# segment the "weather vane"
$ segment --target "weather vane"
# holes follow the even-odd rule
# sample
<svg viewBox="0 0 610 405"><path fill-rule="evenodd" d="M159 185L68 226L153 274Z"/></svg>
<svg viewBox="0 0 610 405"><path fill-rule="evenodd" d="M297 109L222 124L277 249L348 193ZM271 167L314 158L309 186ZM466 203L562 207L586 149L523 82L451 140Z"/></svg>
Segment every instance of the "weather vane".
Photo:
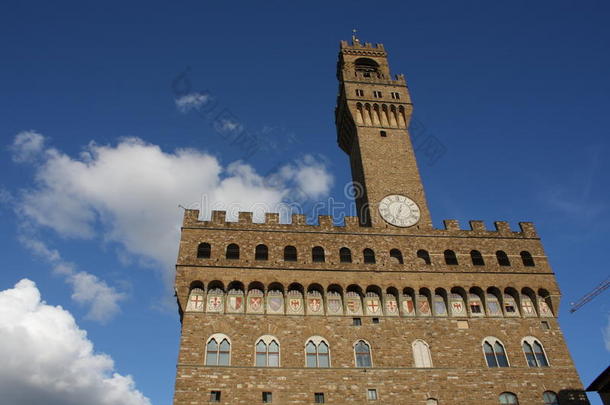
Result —
<svg viewBox="0 0 610 405"><path fill-rule="evenodd" d="M353 35L352 33L352 40L354 43L359 42L359 41L356 35L357 33L357 29L354 28L352 31Z"/></svg>

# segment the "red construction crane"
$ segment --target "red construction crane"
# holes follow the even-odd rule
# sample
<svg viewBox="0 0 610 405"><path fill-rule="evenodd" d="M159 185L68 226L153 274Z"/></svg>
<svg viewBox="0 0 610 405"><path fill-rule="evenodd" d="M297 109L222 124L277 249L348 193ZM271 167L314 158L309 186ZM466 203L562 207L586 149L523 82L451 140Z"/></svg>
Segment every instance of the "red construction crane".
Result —
<svg viewBox="0 0 610 405"><path fill-rule="evenodd" d="M603 281L594 289L576 302L571 303L571 307L570 312L573 313L584 305L590 301L595 297L610 287L610 277L609 277Z"/></svg>

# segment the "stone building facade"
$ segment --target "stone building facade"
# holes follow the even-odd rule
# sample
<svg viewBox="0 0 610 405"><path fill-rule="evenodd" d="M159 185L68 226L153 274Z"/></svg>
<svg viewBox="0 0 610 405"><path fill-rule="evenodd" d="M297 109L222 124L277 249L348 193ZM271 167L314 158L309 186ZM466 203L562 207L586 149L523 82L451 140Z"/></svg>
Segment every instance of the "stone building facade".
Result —
<svg viewBox="0 0 610 405"><path fill-rule="evenodd" d="M341 41L337 71L340 87L336 112L338 144L348 154L357 191L358 217L347 217L340 227L329 216L320 216L317 225L308 225L302 215L292 215L292 223L280 223L278 214L268 213L263 223L253 223L252 213L240 213L238 222L227 222L224 212L214 210L210 221L200 220L197 209L185 212L176 271L176 290L182 330L174 399L174 405L271 403L278 404L489 404L588 404L556 318L561 294L533 223L521 223L517 231L504 222L495 222L492 230L480 221L471 221L467 230L454 220L445 220L443 229L433 228L408 131L412 107L404 76L391 78L384 45L361 44L356 38L352 43Z"/></svg>

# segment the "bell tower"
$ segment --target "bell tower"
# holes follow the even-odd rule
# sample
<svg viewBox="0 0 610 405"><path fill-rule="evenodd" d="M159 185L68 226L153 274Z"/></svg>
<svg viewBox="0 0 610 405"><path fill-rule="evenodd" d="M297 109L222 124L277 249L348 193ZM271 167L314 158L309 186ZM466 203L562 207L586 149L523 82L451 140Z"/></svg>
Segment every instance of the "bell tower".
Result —
<svg viewBox="0 0 610 405"><path fill-rule="evenodd" d="M339 92L335 114L339 147L349 155L353 180L355 184L355 198L361 225L379 228L391 227L428 229L432 227L431 220L408 129L412 111L412 105L404 75L398 75L392 80L386 54L383 44L362 43L354 36L351 44L341 40L337 66L337 77L339 81Z"/></svg>

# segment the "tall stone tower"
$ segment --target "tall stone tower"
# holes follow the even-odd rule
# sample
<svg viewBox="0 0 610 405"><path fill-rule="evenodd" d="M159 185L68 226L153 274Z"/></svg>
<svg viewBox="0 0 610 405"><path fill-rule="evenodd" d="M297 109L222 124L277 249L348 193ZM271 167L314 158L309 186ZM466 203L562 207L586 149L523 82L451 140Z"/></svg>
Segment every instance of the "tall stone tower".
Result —
<svg viewBox="0 0 610 405"><path fill-rule="evenodd" d="M176 272L176 292L182 327L174 400L174 405L275 403L280 404L481 404L588 404L557 321L560 292L533 223L520 223L520 230L512 230L507 222L495 222L492 230L480 221L470 221L469 229L462 229L456 220L445 220L443 229L433 229L408 130L412 107L404 76L391 77L384 46L354 42L341 42L337 69L340 86L336 115L339 146L348 154L357 188L358 217L346 217L343 226L334 225L332 217L320 216L317 225L307 225L304 216L293 214L291 224L280 223L278 214L268 213L264 223L253 223L251 213L240 212L238 222L226 222L224 211L213 211L211 221L200 221L198 210L185 211Z"/></svg>

